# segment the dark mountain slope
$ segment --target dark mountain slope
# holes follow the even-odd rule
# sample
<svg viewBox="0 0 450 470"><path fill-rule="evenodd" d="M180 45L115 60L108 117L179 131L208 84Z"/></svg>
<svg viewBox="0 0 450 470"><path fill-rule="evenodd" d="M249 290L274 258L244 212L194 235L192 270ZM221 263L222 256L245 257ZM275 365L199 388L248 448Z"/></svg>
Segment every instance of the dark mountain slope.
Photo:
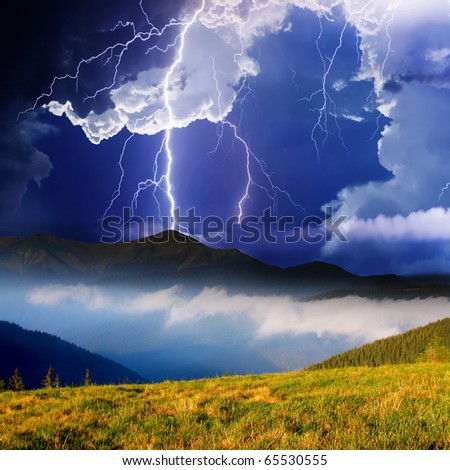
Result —
<svg viewBox="0 0 450 470"><path fill-rule="evenodd" d="M142 382L143 380L138 374L115 362L76 346L55 336L40 332L30 331L8 322L0 321L0 376L7 380L17 367L24 380L26 388L38 388L49 367L52 366L60 377L61 385L79 384L83 381L85 370L89 368L91 380L98 384L130 382Z"/></svg>

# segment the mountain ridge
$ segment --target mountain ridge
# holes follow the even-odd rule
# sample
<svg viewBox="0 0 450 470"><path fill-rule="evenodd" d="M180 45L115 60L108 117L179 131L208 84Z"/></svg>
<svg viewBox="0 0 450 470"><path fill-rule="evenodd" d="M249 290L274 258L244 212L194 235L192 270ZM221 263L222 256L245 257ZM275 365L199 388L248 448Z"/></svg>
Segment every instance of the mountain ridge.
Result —
<svg viewBox="0 0 450 470"><path fill-rule="evenodd" d="M277 292L283 294L297 295L299 288L310 289L310 294L342 289L356 289L388 286L393 288L402 289L413 285L410 281L394 275L370 276L360 276L353 274L338 266L321 261L283 268L266 264L234 248L211 248L194 238L174 231L166 231L159 234L127 243L101 244L64 239L41 233L23 238L0 238L0 273L19 279L105 283L126 282L137 285L150 283L157 288L180 284L202 286L210 285L242 286L260 292Z"/></svg>

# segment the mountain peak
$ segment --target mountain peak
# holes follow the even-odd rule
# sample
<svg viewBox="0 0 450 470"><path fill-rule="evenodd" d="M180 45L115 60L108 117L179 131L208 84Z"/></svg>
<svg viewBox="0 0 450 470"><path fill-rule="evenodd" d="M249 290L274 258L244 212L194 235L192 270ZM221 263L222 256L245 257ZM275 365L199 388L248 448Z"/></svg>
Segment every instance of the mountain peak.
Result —
<svg viewBox="0 0 450 470"><path fill-rule="evenodd" d="M190 235L184 234L183 233L173 229L169 229L161 232L157 234L151 235L142 239L137 240L138 243L151 243L160 244L166 242L173 242L185 244L188 243L202 244L199 240Z"/></svg>
<svg viewBox="0 0 450 470"><path fill-rule="evenodd" d="M33 234L23 238L24 239L36 239L55 240L59 240L60 238L50 234L42 232L37 232Z"/></svg>

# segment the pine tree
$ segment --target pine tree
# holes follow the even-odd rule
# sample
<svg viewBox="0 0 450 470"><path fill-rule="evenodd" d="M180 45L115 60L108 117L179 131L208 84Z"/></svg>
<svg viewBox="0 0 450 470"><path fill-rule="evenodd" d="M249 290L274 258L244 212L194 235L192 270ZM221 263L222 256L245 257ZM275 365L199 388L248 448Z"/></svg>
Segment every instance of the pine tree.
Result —
<svg viewBox="0 0 450 470"><path fill-rule="evenodd" d="M90 374L88 367L85 372L85 374L83 384L84 386L88 386L91 385Z"/></svg>
<svg viewBox="0 0 450 470"><path fill-rule="evenodd" d="M41 382L42 387L45 388L52 388L53 383L52 376L54 370L51 365L49 368L45 376Z"/></svg>
<svg viewBox="0 0 450 470"><path fill-rule="evenodd" d="M5 384L4 380L0 375L0 392L4 391L5 389Z"/></svg>
<svg viewBox="0 0 450 470"><path fill-rule="evenodd" d="M417 357L417 362L426 362L439 363L450 362L450 349L444 345L444 339L436 335L434 335L428 346L424 352Z"/></svg>
<svg viewBox="0 0 450 470"><path fill-rule="evenodd" d="M53 381L53 387L56 388L60 388L61 384L60 383L60 379L58 374L57 373Z"/></svg>
<svg viewBox="0 0 450 470"><path fill-rule="evenodd" d="M8 384L8 388L13 391L20 391L25 389L24 383L22 378L20 375L18 368L16 368L12 377L9 379Z"/></svg>

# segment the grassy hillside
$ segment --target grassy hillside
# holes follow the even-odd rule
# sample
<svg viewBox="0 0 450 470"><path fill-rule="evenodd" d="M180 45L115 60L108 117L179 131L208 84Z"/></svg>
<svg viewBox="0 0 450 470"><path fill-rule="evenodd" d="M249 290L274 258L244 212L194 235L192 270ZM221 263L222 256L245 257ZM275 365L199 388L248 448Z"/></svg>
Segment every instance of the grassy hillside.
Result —
<svg viewBox="0 0 450 470"><path fill-rule="evenodd" d="M431 323L425 326L410 330L405 333L379 340L355 349L334 356L318 364L313 365L309 367L310 370L325 369L356 366L379 366L389 364L403 364L416 362L422 354L438 340L444 348L450 348L450 318Z"/></svg>
<svg viewBox="0 0 450 470"><path fill-rule="evenodd" d="M450 449L450 366L446 364L416 364L375 368L354 368L257 376L229 377L187 382L168 382L152 385L95 386L0 394L0 448L5 449Z"/></svg>

